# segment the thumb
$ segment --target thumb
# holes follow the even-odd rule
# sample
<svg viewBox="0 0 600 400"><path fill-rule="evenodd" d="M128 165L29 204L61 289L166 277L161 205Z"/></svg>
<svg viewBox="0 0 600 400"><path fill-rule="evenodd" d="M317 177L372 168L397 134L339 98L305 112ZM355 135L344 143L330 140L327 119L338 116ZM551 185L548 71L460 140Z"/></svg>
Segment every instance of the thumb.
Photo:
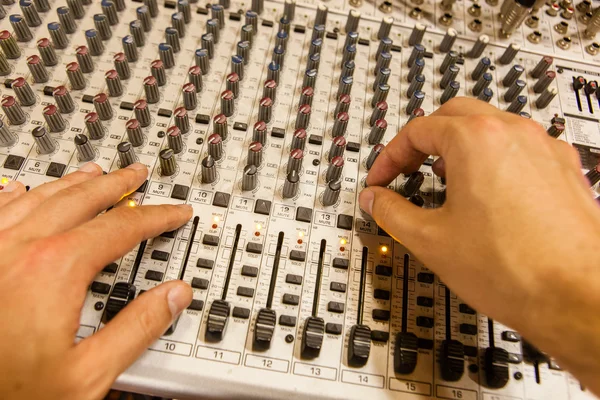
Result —
<svg viewBox="0 0 600 400"><path fill-rule="evenodd" d="M360 208L367 213L372 216L377 224L397 241L403 244L414 252L417 252L419 246L428 246L426 242L430 242L431 238L427 232L430 230L433 217L434 210L426 210L416 206L394 191L383 187L372 186L364 189L360 194L359 199Z"/></svg>
<svg viewBox="0 0 600 400"><path fill-rule="evenodd" d="M115 379L126 369L157 339L164 334L174 320L191 302L193 294L190 286L180 281L169 281L150 290L138 297L128 305L100 331L82 342L76 347L81 362L80 366L85 370L90 370L84 365L95 366L90 373L98 372L102 375L95 384L106 388L93 388L97 390L108 389ZM98 364L105 367L97 368Z"/></svg>

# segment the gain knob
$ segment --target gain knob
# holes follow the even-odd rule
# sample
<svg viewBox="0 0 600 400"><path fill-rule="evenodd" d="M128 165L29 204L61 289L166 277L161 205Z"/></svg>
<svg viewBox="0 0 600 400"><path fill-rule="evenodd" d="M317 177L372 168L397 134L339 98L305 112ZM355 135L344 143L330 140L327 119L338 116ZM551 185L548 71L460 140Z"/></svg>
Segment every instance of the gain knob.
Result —
<svg viewBox="0 0 600 400"><path fill-rule="evenodd" d="M216 181L217 175L215 160L211 155L207 155L202 161L201 166L201 179L202 183L210 184Z"/></svg>
<svg viewBox="0 0 600 400"><path fill-rule="evenodd" d="M324 206L330 206L336 204L339 198L341 189L341 181L330 181L327 185L323 193L323 197L322 201Z"/></svg>
<svg viewBox="0 0 600 400"><path fill-rule="evenodd" d="M287 174L286 180L284 182L282 193L283 198L293 198L297 195L299 186L299 177L298 172L293 170Z"/></svg>
<svg viewBox="0 0 600 400"><path fill-rule="evenodd" d="M75 146L77 151L79 160L83 162L88 162L94 159L96 154L93 146L89 140L88 137L83 134L76 134L74 140Z"/></svg>
<svg viewBox="0 0 600 400"><path fill-rule="evenodd" d="M177 163L174 152L171 148L167 148L160 151L159 155L160 171L160 176L170 176L174 175L177 171Z"/></svg>
<svg viewBox="0 0 600 400"><path fill-rule="evenodd" d="M258 171L256 165L246 165L243 170L242 183L242 191L252 191L256 188L258 181Z"/></svg>
<svg viewBox="0 0 600 400"><path fill-rule="evenodd" d="M32 134L35 142L37 144L38 152L41 154L49 154L54 152L56 148L56 144L47 131L45 127L41 126L37 126L32 130Z"/></svg>

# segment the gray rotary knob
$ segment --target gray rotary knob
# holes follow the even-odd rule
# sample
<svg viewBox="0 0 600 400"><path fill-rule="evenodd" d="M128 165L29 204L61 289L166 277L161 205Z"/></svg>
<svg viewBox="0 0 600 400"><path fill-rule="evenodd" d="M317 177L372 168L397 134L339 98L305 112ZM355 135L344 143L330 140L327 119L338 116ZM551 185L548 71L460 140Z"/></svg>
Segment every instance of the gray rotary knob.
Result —
<svg viewBox="0 0 600 400"><path fill-rule="evenodd" d="M565 130L565 125L559 122L554 122L547 130L548 135L554 138L558 138Z"/></svg>
<svg viewBox="0 0 600 400"><path fill-rule="evenodd" d="M135 118L139 121L140 126L145 127L149 126L151 122L151 116L147 101L143 99L138 99L134 104L134 108Z"/></svg>
<svg viewBox="0 0 600 400"><path fill-rule="evenodd" d="M258 171L255 165L246 165L244 168L242 178L242 191L251 191L255 189L257 185L258 181Z"/></svg>
<svg viewBox="0 0 600 400"><path fill-rule="evenodd" d="M537 82L534 84L533 89L535 93L541 93L547 89L549 85L553 82L556 77L556 72L552 71L546 71L545 73L541 75Z"/></svg>
<svg viewBox="0 0 600 400"><path fill-rule="evenodd" d="M524 71L524 67L520 65L516 64L511 67L511 68L504 77L502 82L505 87L509 87L514 84L515 81L522 75Z"/></svg>
<svg viewBox="0 0 600 400"><path fill-rule="evenodd" d="M129 141L134 147L138 147L143 145L144 141L144 135L142 131L141 127L139 123L136 119L129 119L126 124L126 130Z"/></svg>
<svg viewBox="0 0 600 400"><path fill-rule="evenodd" d="M344 112L337 114L336 117L332 130L332 134L334 137L343 136L345 135L349 119L349 117L348 113Z"/></svg>
<svg viewBox="0 0 600 400"><path fill-rule="evenodd" d="M510 112L515 114L519 114L527 103L527 97L525 96L517 96L511 103L505 111Z"/></svg>
<svg viewBox="0 0 600 400"><path fill-rule="evenodd" d="M538 78L544 74L552 64L553 62L553 58L548 56L544 56L538 63L530 73L531 77L536 78Z"/></svg>
<svg viewBox="0 0 600 400"><path fill-rule="evenodd" d="M304 151L298 148L294 148L296 149L291 150L290 154L288 158L288 162L286 172L288 174L293 171L297 172L299 174L301 170L304 156Z"/></svg>
<svg viewBox="0 0 600 400"><path fill-rule="evenodd" d="M351 98L348 94L343 94L338 97L338 101L337 101L335 110L334 111L334 115L338 115L341 113L348 113L351 102Z"/></svg>
<svg viewBox="0 0 600 400"><path fill-rule="evenodd" d="M421 91L424 85L425 81L425 76L422 74L420 74L415 76L413 80L411 82L407 90L406 95L407 98L411 98L414 92L419 91Z"/></svg>
<svg viewBox="0 0 600 400"><path fill-rule="evenodd" d="M369 126L373 126L377 120L386 118L385 117L388 109L388 105L387 102L383 101L382 102L378 102L373 109L372 113L369 120Z"/></svg>
<svg viewBox="0 0 600 400"><path fill-rule="evenodd" d="M440 103L443 104L445 103L456 96L460 88L460 83L456 81L452 81L444 90L440 98Z"/></svg>
<svg viewBox="0 0 600 400"><path fill-rule="evenodd" d="M498 60L499 64L506 65L513 61L519 51L521 47L518 43L513 43L508 46L504 52L500 57Z"/></svg>
<svg viewBox="0 0 600 400"><path fill-rule="evenodd" d="M258 167L262 164L263 158L263 145L259 142L251 142L248 148L248 154L247 152L248 160L248 165L253 165Z"/></svg>
<svg viewBox="0 0 600 400"><path fill-rule="evenodd" d="M368 136L368 143L371 145L375 145L380 143L387 129L388 124L386 120L381 119L376 121L372 127L370 132Z"/></svg>
<svg viewBox="0 0 600 400"><path fill-rule="evenodd" d="M371 150L366 160L366 161L365 165L367 170L370 170L374 163L376 159L383 150L385 146L382 144L376 144Z"/></svg>
<svg viewBox="0 0 600 400"><path fill-rule="evenodd" d="M390 90L390 85L386 84L381 84L376 87L374 94L371 101L371 106L374 107L378 103L386 100Z"/></svg>
<svg viewBox="0 0 600 400"><path fill-rule="evenodd" d="M105 73L105 80L108 91L109 96L113 97L117 97L123 95L123 87L118 72L115 69L109 70Z"/></svg>
<svg viewBox="0 0 600 400"><path fill-rule="evenodd" d="M213 20L217 20L219 29L223 29L225 26L226 21L225 17L224 8L222 5L218 4L213 4L211 7L211 16Z"/></svg>
<svg viewBox="0 0 600 400"><path fill-rule="evenodd" d="M145 99L147 103L152 104L159 102L160 96L156 78L153 76L147 76L143 81L143 85L146 99Z"/></svg>
<svg viewBox="0 0 600 400"><path fill-rule="evenodd" d="M40 55L45 66L54 66L58 64L58 59L55 48L51 43L49 39L45 38L42 38L37 41L37 48ZM5 76L8 72L4 74Z"/></svg>
<svg viewBox="0 0 600 400"><path fill-rule="evenodd" d="M342 136L338 136L333 139L330 149L328 159L329 163L334 158L338 156L343 156L346 144L346 139Z"/></svg>
<svg viewBox="0 0 600 400"><path fill-rule="evenodd" d="M118 75L121 80L126 80L130 78L131 72L128 61L125 54L121 52L114 54L113 59L115 70L117 71Z"/></svg>
<svg viewBox="0 0 600 400"><path fill-rule="evenodd" d="M10 22L15 34L17 41L22 42L29 42L33 37L33 35L23 16L18 14L14 14L9 17Z"/></svg>
<svg viewBox="0 0 600 400"><path fill-rule="evenodd" d="M548 106L552 101L557 94L558 93L557 89L553 87L553 88L546 89L538 98L535 103L538 109L542 109Z"/></svg>
<svg viewBox="0 0 600 400"><path fill-rule="evenodd" d="M415 92L414 92L405 110L407 115L409 115L416 109L420 108L423 102L425 97L425 93L421 91L417 91Z"/></svg>
<svg viewBox="0 0 600 400"><path fill-rule="evenodd" d="M478 96L486 88L491 84L492 80L492 76L491 74L486 72L487 73L482 74L476 83L472 90L473 94L473 95Z"/></svg>
<svg viewBox="0 0 600 400"><path fill-rule="evenodd" d="M298 128L307 129L310 120L311 112L311 106L307 104L304 104L299 107L295 124L295 129L300 129Z"/></svg>
<svg viewBox="0 0 600 400"><path fill-rule="evenodd" d="M345 27L345 32L355 32L357 31L361 16L360 12L354 9L351 9L348 15Z"/></svg>
<svg viewBox="0 0 600 400"><path fill-rule="evenodd" d="M304 150L305 147L307 134L305 129L300 128L295 130L292 138L291 149L297 149Z"/></svg>
<svg viewBox="0 0 600 400"><path fill-rule="evenodd" d="M134 20L129 23L129 28L131 36L133 36L134 40L135 43L137 47L141 47L145 45L146 40L145 39L145 34L143 28L142 22L138 20Z"/></svg>
<svg viewBox="0 0 600 400"><path fill-rule="evenodd" d="M77 24L76 24L74 16L69 7L62 6L56 9L57 14L59 18L59 23L63 26L66 33L71 34L75 32L77 28Z"/></svg>
<svg viewBox="0 0 600 400"><path fill-rule="evenodd" d="M66 69L67 76L71 85L72 90L81 90L85 89L86 85L86 81L80 66L77 62L72 62L67 64Z"/></svg>
<svg viewBox="0 0 600 400"><path fill-rule="evenodd" d="M95 28L99 35L102 40L106 41L112 38L112 32L111 27L107 18L106 15L100 14L95 14L93 18Z"/></svg>
<svg viewBox="0 0 600 400"><path fill-rule="evenodd" d="M143 5L145 6L138 7L136 10L136 15L137 19L141 22L143 30L146 32L150 32L152 28L152 18L150 14L150 11L148 7L148 6ZM186 24L183 20L183 14L181 14L181 20L182 24Z"/></svg>
<svg viewBox="0 0 600 400"><path fill-rule="evenodd" d="M509 87L509 88L505 94L503 99L507 102L512 102L521 92L525 87L526 86L526 82L522 80L518 79Z"/></svg>
<svg viewBox="0 0 600 400"><path fill-rule="evenodd" d="M330 206L335 204L338 200L340 195L341 187L341 181L333 181L328 183L323 193L323 197L322 201L324 206Z"/></svg>
<svg viewBox="0 0 600 400"><path fill-rule="evenodd" d="M172 27L169 27L165 29L165 38L166 42L171 48L173 52L174 53L178 53L181 49L179 34L179 33L176 29ZM215 41L218 42L218 40ZM174 61L173 64L174 66Z"/></svg>
<svg viewBox="0 0 600 400"><path fill-rule="evenodd" d="M480 59L478 63L472 73L471 76L473 80L477 80L488 70L491 65L491 60L487 57L482 57L484 58Z"/></svg>
<svg viewBox="0 0 600 400"><path fill-rule="evenodd" d="M334 181L339 181L341 177L343 170L344 165L344 161L343 157L337 156L332 159L330 164L327 170L325 179L327 183Z"/></svg>
<svg viewBox="0 0 600 400"><path fill-rule="evenodd" d="M452 65L455 65L457 62L459 57L459 53L453 50L450 50L445 56L439 69L440 73L444 74L448 68Z"/></svg>
<svg viewBox="0 0 600 400"><path fill-rule="evenodd" d="M417 108L413 110L409 116L407 123L418 117L423 117L425 114L423 109L421 108Z"/></svg>
<svg viewBox="0 0 600 400"><path fill-rule="evenodd" d="M263 121L259 121L254 124L253 129L252 141L262 143L260 144L265 145L267 137L267 126L265 122Z"/></svg>
<svg viewBox="0 0 600 400"><path fill-rule="evenodd" d="M210 57L207 49L203 48L201 49L197 49L195 52L195 64L200 67L203 75L209 74L208 73L210 69Z"/></svg>
<svg viewBox="0 0 600 400"><path fill-rule="evenodd" d="M158 48L159 50L159 58L162 63L164 68L167 69L173 68L175 66L175 62L174 51L173 46L167 43L160 43Z"/></svg>
<svg viewBox="0 0 600 400"><path fill-rule="evenodd" d="M312 104L314 96L314 91L312 87L306 87L302 88L299 104L301 105L306 104L312 107Z"/></svg>
<svg viewBox="0 0 600 400"><path fill-rule="evenodd" d="M175 154L181 153L183 149L183 141L182 134L180 130L177 126L172 126L167 129L167 140L169 148L172 149Z"/></svg>
<svg viewBox="0 0 600 400"><path fill-rule="evenodd" d="M36 126L32 131L33 138L37 145L38 151L41 154L49 154L54 152L56 148L56 144L47 131L45 127L41 126Z"/></svg>
<svg viewBox="0 0 600 400"><path fill-rule="evenodd" d="M32 76L36 84L37 83L42 83L47 82L49 78L47 70L43 63L41 58L36 55L32 55L27 57L27 65Z"/></svg>
<svg viewBox="0 0 600 400"><path fill-rule="evenodd" d="M240 79L238 74L234 72L231 73L226 76L226 90L230 91L234 94L234 98L237 98L239 95ZM266 81L269 82L271 81Z"/></svg>
<svg viewBox="0 0 600 400"><path fill-rule="evenodd" d="M414 45L422 43L423 38L426 30L426 26L420 23L416 23L409 37L409 41L408 42L409 46L414 46Z"/></svg>
<svg viewBox="0 0 600 400"><path fill-rule="evenodd" d="M35 104L36 100L36 96L28 82L22 77L18 77L12 82L11 86L14 91L19 102L23 106L30 106Z"/></svg>
<svg viewBox="0 0 600 400"><path fill-rule="evenodd" d="M174 110L174 118L175 126L179 129L181 134L187 134L190 130L190 125L189 118L187 110L183 107L179 107Z"/></svg>
<svg viewBox="0 0 600 400"><path fill-rule="evenodd" d="M410 68L413 66L414 62L418 59L422 59L424 56L425 51L425 47L421 44L416 44L413 48L407 62L407 66Z"/></svg>
<svg viewBox="0 0 600 400"><path fill-rule="evenodd" d="M126 35L122 40L123 52L127 61L132 62L136 62L139 58L137 47L134 36L130 35Z"/></svg>
<svg viewBox="0 0 600 400"><path fill-rule="evenodd" d="M274 102L276 100L276 96L278 84L273 80L266 80L263 87L263 97L271 98ZM301 99L302 97L302 92L301 94ZM301 104L303 104L302 101Z"/></svg>
<svg viewBox="0 0 600 400"><path fill-rule="evenodd" d="M202 71L200 67L196 65L193 66L188 69L188 81L193 84L195 88L197 93L201 92L203 87Z"/></svg>
<svg viewBox="0 0 600 400"><path fill-rule="evenodd" d="M487 102L489 102L493 96L493 90L488 87L488 88L483 89L479 94L477 98L480 100Z"/></svg>
<svg viewBox="0 0 600 400"><path fill-rule="evenodd" d="M26 115L21 107L13 96L5 96L1 101L2 108L9 121L11 125L19 125L23 124L26 120Z"/></svg>
<svg viewBox="0 0 600 400"><path fill-rule="evenodd" d="M293 21L295 16L296 2L295 0L285 0L284 7L283 15L286 16L289 21Z"/></svg>
<svg viewBox="0 0 600 400"><path fill-rule="evenodd" d="M442 53L446 53L450 51L452 48L455 42L457 37L457 33L456 29L450 27L447 31L440 44L439 49Z"/></svg>
<svg viewBox="0 0 600 400"><path fill-rule="evenodd" d="M201 182L208 184L215 182L217 175L215 160L212 156L208 155L202 160L201 165Z"/></svg>
<svg viewBox="0 0 600 400"><path fill-rule="evenodd" d="M85 36L90 56L99 56L103 54L105 48L99 33L96 29L90 29L85 31Z"/></svg>
<svg viewBox="0 0 600 400"><path fill-rule="evenodd" d="M484 34L479 36L477 40L474 44L470 51L468 53L468 57L472 58L476 58L481 56L489 42L489 36L488 36Z"/></svg>
<svg viewBox="0 0 600 400"><path fill-rule="evenodd" d="M327 20L328 10L328 9L324 4L320 3L317 7L315 18L314 22L315 26L320 25L325 25Z"/></svg>
<svg viewBox="0 0 600 400"><path fill-rule="evenodd" d="M408 178L404 184L402 184L398 190L398 193L405 197L409 198L417 193L424 182L425 178L423 172L417 171L408 176Z"/></svg>
<svg viewBox="0 0 600 400"><path fill-rule="evenodd" d="M220 99L221 97L221 112L227 117L229 117L233 115L234 111L234 96L233 92L229 90L226 90L221 93Z"/></svg>
<svg viewBox="0 0 600 400"><path fill-rule="evenodd" d="M316 80L317 74L317 70L313 69L307 69L305 72L303 79L302 87L315 87Z"/></svg>
<svg viewBox="0 0 600 400"><path fill-rule="evenodd" d="M193 83L188 82L183 85L182 90L183 103L186 110L192 110L196 109L197 105L197 98L196 89Z"/></svg>
<svg viewBox="0 0 600 400"><path fill-rule="evenodd" d="M17 141L17 136L13 135L8 126L1 120L0 121L0 147L9 147L16 143Z"/></svg>
<svg viewBox="0 0 600 400"><path fill-rule="evenodd" d="M223 154L223 148L222 139L220 135L216 133L214 133L208 137L208 154L214 159L218 161L222 158Z"/></svg>
<svg viewBox="0 0 600 400"><path fill-rule="evenodd" d="M262 98L259 103L258 119L267 123L271 122L272 115L273 101L269 98Z"/></svg>
<svg viewBox="0 0 600 400"><path fill-rule="evenodd" d="M17 42L14 36L7 30L0 31L0 47L3 51L7 59L16 59L20 57L21 51Z"/></svg>
<svg viewBox="0 0 600 400"><path fill-rule="evenodd" d="M223 114L217 114L213 119L213 125L214 133L218 134L222 139L223 140L227 140L228 136L228 130L227 117Z"/></svg>
<svg viewBox="0 0 600 400"><path fill-rule="evenodd" d="M83 134L77 134L74 139L74 141L78 155L79 160L87 162L88 161L92 161L95 157L95 151L93 146L87 136Z"/></svg>
<svg viewBox="0 0 600 400"><path fill-rule="evenodd" d="M70 94L65 86L57 86L53 91L53 97L61 113L66 114L73 112L75 109L75 104Z"/></svg>
<svg viewBox="0 0 600 400"><path fill-rule="evenodd" d="M49 105L43 108L43 115L46 122L51 133L52 132L62 132L66 126L66 122L55 105Z"/></svg>
<svg viewBox="0 0 600 400"><path fill-rule="evenodd" d="M245 16L245 25L248 25L252 26L254 32L256 32L258 28L258 14L253 10L247 10Z"/></svg>
<svg viewBox="0 0 600 400"><path fill-rule="evenodd" d="M284 198L293 198L297 195L299 187L299 177L298 172L292 171L287 174L286 180L284 182L282 194Z"/></svg>
<svg viewBox="0 0 600 400"><path fill-rule="evenodd" d="M161 60L153 60L150 65L151 69L151 75L155 78L157 86L164 86L166 83L166 74L165 67L166 69L164 62Z"/></svg>
<svg viewBox="0 0 600 400"><path fill-rule="evenodd" d="M95 95L93 99L93 103L95 107L96 111L99 116L101 120L110 120L113 116L113 110L108 97L105 93L100 93Z"/></svg>
<svg viewBox="0 0 600 400"><path fill-rule="evenodd" d="M459 70L458 66L454 65L450 65L446 70L444 73L440 82L440 88L445 89L450 83L451 82L455 80L459 72Z"/></svg>
<svg viewBox="0 0 600 400"><path fill-rule="evenodd" d="M93 140L99 140L103 138L105 134L105 131L101 121L97 113L91 112L84 117L84 121L88 132L89 137Z"/></svg>
<svg viewBox="0 0 600 400"><path fill-rule="evenodd" d="M91 55L89 49L85 46L80 46L76 48L76 58L82 72L85 73L90 73L94 71L94 63Z"/></svg>
<svg viewBox="0 0 600 400"><path fill-rule="evenodd" d="M176 159L175 154L171 148L167 148L160 151L159 155L160 171L160 176L170 176L174 175L177 171L177 163Z"/></svg>

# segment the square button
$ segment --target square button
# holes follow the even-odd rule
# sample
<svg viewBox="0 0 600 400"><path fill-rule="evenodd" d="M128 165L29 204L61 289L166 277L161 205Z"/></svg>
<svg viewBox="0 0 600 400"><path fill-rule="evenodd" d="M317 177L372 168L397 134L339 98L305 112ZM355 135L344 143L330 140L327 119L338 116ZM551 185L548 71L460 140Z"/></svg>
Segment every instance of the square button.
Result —
<svg viewBox="0 0 600 400"><path fill-rule="evenodd" d="M158 281L158 282L162 281L163 277L163 273L159 271L152 270L148 270L147 272L146 270L145 279L146 279L154 281Z"/></svg>
<svg viewBox="0 0 600 400"><path fill-rule="evenodd" d="M250 311L248 308L238 307L234 307L233 310L232 315L235 319L236 318L248 319L250 315Z"/></svg>
<svg viewBox="0 0 600 400"><path fill-rule="evenodd" d="M197 278L199 277L194 277L192 280L191 284L192 288L200 289L204 290L208 288L209 282L207 279Z"/></svg>
<svg viewBox="0 0 600 400"><path fill-rule="evenodd" d="M203 308L204 303L203 300L195 299L193 299L191 303L188 307L189 310L201 311Z"/></svg>
<svg viewBox="0 0 600 400"><path fill-rule="evenodd" d="M515 343L520 341L520 335L517 333L513 331L503 331L501 335L502 340L510 342L515 342Z"/></svg>
<svg viewBox="0 0 600 400"><path fill-rule="evenodd" d="M279 319L279 324L283 326L294 327L296 324L296 316L285 315L281 315Z"/></svg>
<svg viewBox="0 0 600 400"><path fill-rule="evenodd" d="M339 214L337 220L337 228L347 230L352 230L353 224L353 217L349 215L341 214Z"/></svg>
<svg viewBox="0 0 600 400"><path fill-rule="evenodd" d="M417 326L427 328L433 328L434 322L433 318L422 316L418 316L416 320L416 322Z"/></svg>
<svg viewBox="0 0 600 400"><path fill-rule="evenodd" d="M20 170L21 167L25 160L25 158L23 157L11 154L6 159L4 163L4 168L10 169L13 170Z"/></svg>
<svg viewBox="0 0 600 400"><path fill-rule="evenodd" d="M381 331L377 330L373 330L372 332L371 330L371 340L378 342L387 342L389 339L389 332Z"/></svg>
<svg viewBox="0 0 600 400"><path fill-rule="evenodd" d="M254 212L258 214L267 215L271 214L270 213L271 206L271 202L266 200L258 199L257 198L255 205Z"/></svg>
<svg viewBox="0 0 600 400"><path fill-rule="evenodd" d="M344 304L339 302L330 301L328 304L328 311L336 313L343 313L344 311Z"/></svg>
<svg viewBox="0 0 600 400"><path fill-rule="evenodd" d="M262 244L253 242L248 242L246 246L246 251L250 253L257 254L261 254L262 252Z"/></svg>
<svg viewBox="0 0 600 400"><path fill-rule="evenodd" d="M251 277L256 277L258 274L258 268L256 267L251 266L247 265L244 265L241 270L241 275Z"/></svg>
<svg viewBox="0 0 600 400"><path fill-rule="evenodd" d="M297 221L310 223L312 219L312 214L313 212L311 208L302 207L298 207L297 210L296 215L296 219Z"/></svg>
<svg viewBox="0 0 600 400"><path fill-rule="evenodd" d="M434 280L434 274L422 272L417 274L417 281L423 283L432 284Z"/></svg>
<svg viewBox="0 0 600 400"><path fill-rule="evenodd" d="M339 335L342 333L342 326L341 324L333 323L327 323L325 327L325 329L326 333L330 334Z"/></svg>
<svg viewBox="0 0 600 400"><path fill-rule="evenodd" d="M94 281L91 285L91 291L95 293L102 294L108 294L110 290L111 286L111 285L105 283Z"/></svg>
<svg viewBox="0 0 600 400"><path fill-rule="evenodd" d="M392 276L393 269L391 268L393 267L382 265L377 265L375 269L376 276L377 275L388 277Z"/></svg>
<svg viewBox="0 0 600 400"><path fill-rule="evenodd" d="M339 268L347 270L349 266L349 260L347 259L339 258L335 258L334 257L332 266L335 268Z"/></svg>
<svg viewBox="0 0 600 400"><path fill-rule="evenodd" d="M216 192L213 199L212 205L220 207L227 208L229 204L230 196L228 193L220 192Z"/></svg>
<svg viewBox="0 0 600 400"><path fill-rule="evenodd" d="M203 241L201 242L205 245L212 246L218 246L219 242L219 237L217 236L205 234L203 237Z"/></svg>
<svg viewBox="0 0 600 400"><path fill-rule="evenodd" d="M158 250L154 250L151 255L151 259L161 261L168 261L169 257L169 253L167 252L162 251Z"/></svg>
<svg viewBox="0 0 600 400"><path fill-rule="evenodd" d="M302 262L306 260L306 253L302 251L294 250L292 250L289 256L290 260L296 261L300 261Z"/></svg>
<svg viewBox="0 0 600 400"><path fill-rule="evenodd" d="M284 304L293 305L295 305L294 306L299 304L299 297L298 295L288 294L287 293L283 295L282 303L283 302Z"/></svg>
<svg viewBox="0 0 600 400"><path fill-rule="evenodd" d="M374 297L375 299L384 300L389 300L390 298L390 293L388 290L380 289L375 289L374 292Z"/></svg>
<svg viewBox="0 0 600 400"><path fill-rule="evenodd" d="M64 164L59 163L51 162L46 172L46 175L49 176L58 178L62 177L66 168L66 165Z"/></svg>
<svg viewBox="0 0 600 400"><path fill-rule="evenodd" d="M171 198L182 200L186 200L190 189L188 186L177 184L175 184L171 195Z"/></svg>
<svg viewBox="0 0 600 400"><path fill-rule="evenodd" d="M238 287L237 290L237 295L245 297L253 297L254 293L254 289L253 288L245 287Z"/></svg>
<svg viewBox="0 0 600 400"><path fill-rule="evenodd" d="M426 307L430 308L433 307L433 299L430 297L422 296L418 296L417 299L417 305L419 306Z"/></svg>
<svg viewBox="0 0 600 400"><path fill-rule="evenodd" d="M377 309L373 309L372 313L372 317L374 320L387 321L390 319L390 311L388 310Z"/></svg>
<svg viewBox="0 0 600 400"><path fill-rule="evenodd" d="M118 264L116 263L112 263L103 268L103 272L108 273L116 273L116 272L118 268Z"/></svg>
<svg viewBox="0 0 600 400"><path fill-rule="evenodd" d="M335 282L331 282L330 285L330 290L333 291L343 293L347 292L346 291L346 287L347 287L345 283Z"/></svg>
<svg viewBox="0 0 600 400"><path fill-rule="evenodd" d="M214 265L214 261L212 260L207 259L199 258L196 263L196 266L199 268L208 269L212 269Z"/></svg>

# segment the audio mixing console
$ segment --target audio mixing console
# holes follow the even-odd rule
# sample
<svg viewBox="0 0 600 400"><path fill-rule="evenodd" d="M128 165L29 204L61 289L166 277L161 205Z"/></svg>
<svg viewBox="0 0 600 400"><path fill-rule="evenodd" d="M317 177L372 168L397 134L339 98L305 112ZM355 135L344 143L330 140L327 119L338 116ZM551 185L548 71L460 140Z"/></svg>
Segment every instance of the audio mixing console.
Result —
<svg viewBox="0 0 600 400"><path fill-rule="evenodd" d="M255 0L222 0L212 5L193 1L57 0L2 0L0 11L0 61L2 118L0 122L0 172L3 182L16 179L32 187L54 180L93 160L108 172L140 160L152 171L144 185L122 201L130 204L190 203L194 208L194 219L180 229L144 242L129 254L106 267L90 285L77 338L91 336L136 296L166 280L181 279L193 285L194 301L173 326L115 383L118 388L175 397L207 397L514 400L593 399L592 395L551 358L520 338L519 334L477 312L459 299L424 265L358 209L357 196L376 157L407 120L429 114L454 96L471 96L542 124L551 135L578 148L588 178L598 195L600 144L600 53L595 33L600 30L600 12L592 2L509 0L414 0L406 1L331 0L324 4ZM391 186L416 205L431 208L444 204L445 183L432 174L429 159L417 173L399 177Z"/></svg>

